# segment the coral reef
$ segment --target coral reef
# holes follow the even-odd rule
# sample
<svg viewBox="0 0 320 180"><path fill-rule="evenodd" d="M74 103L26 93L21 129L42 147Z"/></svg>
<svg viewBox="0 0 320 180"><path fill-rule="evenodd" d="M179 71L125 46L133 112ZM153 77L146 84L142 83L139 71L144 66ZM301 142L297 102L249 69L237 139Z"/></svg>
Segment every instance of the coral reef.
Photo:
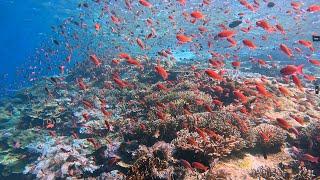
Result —
<svg viewBox="0 0 320 180"><path fill-rule="evenodd" d="M172 179L174 168L169 166L169 163L172 163L172 153L173 149L172 145L161 141L160 141L155 144L152 147L148 148L147 147L142 145L133 154L134 163L128 172L132 175L127 179Z"/></svg>
<svg viewBox="0 0 320 180"><path fill-rule="evenodd" d="M305 180L310 180L314 179L315 175L314 175L312 170L308 170L307 168L303 166L295 167L297 163L293 162L290 164L286 164L288 165L281 164L280 163L278 167L273 168L266 166L261 166L256 169L254 169L249 173L253 178L264 179L269 179L271 180L276 179L283 180L287 179L300 180L304 179Z"/></svg>
<svg viewBox="0 0 320 180"><path fill-rule="evenodd" d="M283 145L284 145L286 138L286 132L280 128L270 124L263 123L253 128L252 131L255 141L256 146L260 146L259 147L264 149L267 151L278 149Z"/></svg>
<svg viewBox="0 0 320 180"><path fill-rule="evenodd" d="M126 75L121 78L128 84L123 88L113 82L112 76L96 77L88 72L82 73L82 80L89 88L81 90L75 79L69 76L65 79L44 80L19 95L20 98L29 99L24 105L22 99L5 103L0 108L0 113L5 113L4 119L14 116L15 129L1 129L0 147L6 154L0 154L0 163L6 166L6 172L15 171L33 175L39 178L50 178L54 177L65 178L126 179L241 179L250 177L247 170L265 164L267 167L254 168L251 173L252 178L282 178L309 179L319 174L316 164L302 158L305 153L318 157L319 142L317 133L320 127L317 118L319 114L312 104L306 102L302 93L292 90L295 97L283 96L278 91L277 84L273 84L272 80L265 80L266 89L274 94L270 99L256 93L255 82L260 80L255 77L248 76L240 77L235 81L229 78L222 82L214 82L205 77L196 78L194 71L175 69L174 65L169 79L180 79L174 84L168 81L159 81L159 77L152 73L143 76L134 68L118 69ZM306 166L289 165L293 173L279 167L270 166L267 162L286 162L293 159L303 160ZM290 149L294 144L301 151L292 157L282 154L283 147ZM297 113L304 119L303 126L290 116L299 107L306 111ZM285 129L271 117L283 117L291 128ZM234 91L243 92L246 102L235 96ZM288 112L283 110L285 102L288 106ZM30 154L33 158L24 158L24 154ZM100 72L110 68L102 66ZM44 85L47 85L48 91L43 91ZM149 63L143 68L152 68ZM156 82L150 85L145 82ZM34 96L40 92L42 96ZM299 132L294 134L293 128ZM78 72L73 72L75 77ZM293 154L291 149L288 154Z"/></svg>

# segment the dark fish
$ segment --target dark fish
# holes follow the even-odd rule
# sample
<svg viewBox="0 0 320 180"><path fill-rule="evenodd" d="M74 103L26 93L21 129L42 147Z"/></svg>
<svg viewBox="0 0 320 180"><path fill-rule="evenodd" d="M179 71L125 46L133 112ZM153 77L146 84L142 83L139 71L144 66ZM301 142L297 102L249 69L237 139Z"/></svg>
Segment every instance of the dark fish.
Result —
<svg viewBox="0 0 320 180"><path fill-rule="evenodd" d="M75 21L72 21L72 23L78 26L80 25L79 22Z"/></svg>
<svg viewBox="0 0 320 180"><path fill-rule="evenodd" d="M52 77L50 77L50 80L56 84L58 83L56 78Z"/></svg>
<svg viewBox="0 0 320 180"><path fill-rule="evenodd" d="M271 8L275 6L275 3L273 2L269 2L267 5L267 7Z"/></svg>
<svg viewBox="0 0 320 180"><path fill-rule="evenodd" d="M84 7L88 8L89 7L88 3L79 3L78 6L79 8L83 6Z"/></svg>
<svg viewBox="0 0 320 180"><path fill-rule="evenodd" d="M57 45L59 45L59 41L54 39L53 42Z"/></svg>
<svg viewBox="0 0 320 180"><path fill-rule="evenodd" d="M242 22L241 20L236 20L232 22L229 24L230 29L231 28L234 28L240 25Z"/></svg>

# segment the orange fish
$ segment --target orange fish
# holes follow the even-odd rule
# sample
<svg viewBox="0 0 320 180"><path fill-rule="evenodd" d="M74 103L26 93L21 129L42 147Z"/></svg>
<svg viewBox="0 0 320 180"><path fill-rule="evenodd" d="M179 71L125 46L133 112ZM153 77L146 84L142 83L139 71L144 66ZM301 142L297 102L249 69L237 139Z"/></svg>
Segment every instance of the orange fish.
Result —
<svg viewBox="0 0 320 180"><path fill-rule="evenodd" d="M131 56L129 54L125 53L121 53L117 56L120 58L129 59L131 59Z"/></svg>
<svg viewBox="0 0 320 180"><path fill-rule="evenodd" d="M183 43L192 42L192 37L187 36L183 34L178 34L177 33L176 38L180 43Z"/></svg>
<svg viewBox="0 0 320 180"><path fill-rule="evenodd" d="M208 29L203 26L199 26L198 29L201 33L204 33L208 31Z"/></svg>
<svg viewBox="0 0 320 180"><path fill-rule="evenodd" d="M282 118L276 118L277 121L281 127L287 130L293 127L284 119Z"/></svg>
<svg viewBox="0 0 320 180"><path fill-rule="evenodd" d="M90 54L90 59L96 66L100 66L101 64L101 62L95 54L91 55Z"/></svg>
<svg viewBox="0 0 320 180"><path fill-rule="evenodd" d="M118 24L120 24L120 19L114 15L111 15L111 19L113 23Z"/></svg>
<svg viewBox="0 0 320 180"><path fill-rule="evenodd" d="M191 16L192 17L196 19L203 19L206 17L201 13L203 12L198 11L194 11L190 14Z"/></svg>
<svg viewBox="0 0 320 180"><path fill-rule="evenodd" d="M234 61L231 63L233 67L237 69L240 68L241 62L239 61Z"/></svg>
<svg viewBox="0 0 320 180"><path fill-rule="evenodd" d="M263 66L267 65L266 61L262 60L263 59L258 59L257 62L262 66Z"/></svg>
<svg viewBox="0 0 320 180"><path fill-rule="evenodd" d="M277 30L281 32L281 34L286 34L286 33L283 27L279 24L276 25Z"/></svg>
<svg viewBox="0 0 320 180"><path fill-rule="evenodd" d="M198 146L198 144L194 138L192 137L188 137L187 140L188 144L190 144L194 146Z"/></svg>
<svg viewBox="0 0 320 180"><path fill-rule="evenodd" d="M130 58L129 60L128 58L126 62L130 64L135 65L140 68L144 68L143 67L139 61L133 58Z"/></svg>
<svg viewBox="0 0 320 180"><path fill-rule="evenodd" d="M288 90L288 89L283 86L279 86L278 88L281 93L285 96L292 96L292 92Z"/></svg>
<svg viewBox="0 0 320 180"><path fill-rule="evenodd" d="M207 136L206 137L205 132L200 129L201 128L195 127L196 132L197 132L202 139L206 140Z"/></svg>
<svg viewBox="0 0 320 180"><path fill-rule="evenodd" d="M124 88L128 86L128 83L127 83L119 78L115 77L113 79L116 84L121 88Z"/></svg>
<svg viewBox="0 0 320 180"><path fill-rule="evenodd" d="M308 48L312 51L316 51L315 50L311 41L305 40L298 40L298 43Z"/></svg>
<svg viewBox="0 0 320 180"><path fill-rule="evenodd" d="M185 168L190 170L193 171L193 169L190 163L187 161L183 159L178 160L180 161L180 162Z"/></svg>
<svg viewBox="0 0 320 180"><path fill-rule="evenodd" d="M51 122L49 122L46 126L47 129L51 129L54 128L54 124Z"/></svg>
<svg viewBox="0 0 320 180"><path fill-rule="evenodd" d="M301 81L298 77L297 75L292 75L292 78L294 83L298 88L300 91L304 91L303 88Z"/></svg>
<svg viewBox="0 0 320 180"><path fill-rule="evenodd" d="M310 59L309 62L316 66L320 66L320 61L315 59Z"/></svg>
<svg viewBox="0 0 320 180"><path fill-rule="evenodd" d="M157 119L166 120L166 114L161 111L156 111L156 116L159 118Z"/></svg>
<svg viewBox="0 0 320 180"><path fill-rule="evenodd" d="M164 66L163 68L159 63L156 67L155 65L155 71L165 80L169 79L168 78L168 74L169 75L165 69L164 70Z"/></svg>
<svg viewBox="0 0 320 180"><path fill-rule="evenodd" d="M87 141L91 143L91 145L92 143L95 149L96 147L96 150L99 146L98 142L93 138L87 138Z"/></svg>
<svg viewBox="0 0 320 180"><path fill-rule="evenodd" d="M146 49L145 48L145 46L143 42L140 38L137 38L136 41L138 45L139 45L142 50Z"/></svg>
<svg viewBox="0 0 320 180"><path fill-rule="evenodd" d="M106 117L110 117L112 114L112 112L108 111L106 111L104 107L101 107L101 111Z"/></svg>
<svg viewBox="0 0 320 180"><path fill-rule="evenodd" d="M212 66L216 68L220 68L224 66L225 65L223 61L221 60L216 60L210 59L209 62Z"/></svg>
<svg viewBox="0 0 320 180"><path fill-rule="evenodd" d="M86 100L82 100L82 102L84 106L85 107L89 109L92 109L94 107L92 103Z"/></svg>
<svg viewBox="0 0 320 180"><path fill-rule="evenodd" d="M113 59L112 62L113 64L118 65L120 62L120 60L118 59Z"/></svg>
<svg viewBox="0 0 320 180"><path fill-rule="evenodd" d="M215 99L211 102L217 106L222 106L223 104L224 103L219 100Z"/></svg>
<svg viewBox="0 0 320 180"><path fill-rule="evenodd" d="M168 88L163 84L159 83L155 86L160 90L168 91Z"/></svg>
<svg viewBox="0 0 320 180"><path fill-rule="evenodd" d="M204 107L207 112L213 112L213 111L210 105L206 104L205 103Z"/></svg>
<svg viewBox="0 0 320 180"><path fill-rule="evenodd" d="M244 39L243 42L243 44L250 48L251 49L256 49L257 47L253 42L247 39Z"/></svg>
<svg viewBox="0 0 320 180"><path fill-rule="evenodd" d="M294 10L299 10L302 4L299 2L291 2L291 6L292 6Z"/></svg>
<svg viewBox="0 0 320 180"><path fill-rule="evenodd" d="M211 1L212 0L203 0L203 4L206 5L210 5Z"/></svg>
<svg viewBox="0 0 320 180"><path fill-rule="evenodd" d="M317 78L316 77L311 75L303 74L304 78L309 81L316 81Z"/></svg>
<svg viewBox="0 0 320 180"><path fill-rule="evenodd" d="M87 89L87 85L84 83L82 78L78 78L80 79L77 79L78 84L81 90L86 90Z"/></svg>
<svg viewBox="0 0 320 180"><path fill-rule="evenodd" d="M266 97L270 97L273 95L271 93L267 91L263 85L264 84L258 83L256 86L256 88L260 94L261 94Z"/></svg>
<svg viewBox="0 0 320 180"><path fill-rule="evenodd" d="M294 120L295 118L295 122L296 120L299 124L304 125L304 120L300 117L290 114L290 118L291 116Z"/></svg>
<svg viewBox="0 0 320 180"><path fill-rule="evenodd" d="M237 33L235 31L229 30L224 30L218 33L218 35L219 37L224 38L228 38L232 37Z"/></svg>
<svg viewBox="0 0 320 180"><path fill-rule="evenodd" d="M82 113L82 117L87 121L91 118L90 117L88 113Z"/></svg>
<svg viewBox="0 0 320 180"><path fill-rule="evenodd" d="M205 172L205 171L209 170L207 169L209 168L201 163L197 162L193 162L192 165L194 168Z"/></svg>
<svg viewBox="0 0 320 180"><path fill-rule="evenodd" d="M269 142L270 140L269 134L265 133L266 132L259 131L259 133L265 143Z"/></svg>
<svg viewBox="0 0 320 180"><path fill-rule="evenodd" d="M293 51L284 44L280 44L280 48L282 52L284 52L290 59L293 55L292 52Z"/></svg>
<svg viewBox="0 0 320 180"><path fill-rule="evenodd" d="M221 81L223 79L218 73L217 74L214 70L209 69L205 70L205 73L212 78L216 80Z"/></svg>
<svg viewBox="0 0 320 180"><path fill-rule="evenodd" d="M180 4L184 6L186 4L186 0L177 0Z"/></svg>
<svg viewBox="0 0 320 180"><path fill-rule="evenodd" d="M152 26L153 22L152 19L148 18L146 21L146 22L148 26Z"/></svg>
<svg viewBox="0 0 320 180"><path fill-rule="evenodd" d="M299 74L303 74L303 70L302 72L304 66L303 64L298 66L292 65L288 65L280 70L280 73L283 75L288 75Z"/></svg>
<svg viewBox="0 0 320 180"><path fill-rule="evenodd" d="M235 47L237 45L237 41L231 37L228 37L227 40L231 45L230 47Z"/></svg>
<svg viewBox="0 0 320 180"><path fill-rule="evenodd" d="M319 163L319 157L315 157L311 155L306 153L307 154L303 154L302 157L302 159L315 163Z"/></svg>
<svg viewBox="0 0 320 180"><path fill-rule="evenodd" d="M237 99L241 101L243 104L247 103L247 97L239 91L237 90L235 91L233 91L233 93Z"/></svg>
<svg viewBox="0 0 320 180"><path fill-rule="evenodd" d="M320 5L319 5L313 4L315 5L310 5L307 10L309 12L319 12L320 10Z"/></svg>
<svg viewBox="0 0 320 180"><path fill-rule="evenodd" d="M95 30L98 31L100 30L101 26L100 24L96 23L95 26Z"/></svg>
<svg viewBox="0 0 320 180"><path fill-rule="evenodd" d="M274 32L274 28L265 20L260 20L256 22L256 25L262 28L268 32L271 33L269 32Z"/></svg>
<svg viewBox="0 0 320 180"><path fill-rule="evenodd" d="M222 138L215 132L209 129L204 129L204 130L210 138L214 139L215 140Z"/></svg>
<svg viewBox="0 0 320 180"><path fill-rule="evenodd" d="M152 7L152 4L146 0L139 0L139 3L144 6L150 8Z"/></svg>
<svg viewBox="0 0 320 180"><path fill-rule="evenodd" d="M212 89L213 90L219 93L221 93L225 90L220 86L216 86L212 87Z"/></svg>

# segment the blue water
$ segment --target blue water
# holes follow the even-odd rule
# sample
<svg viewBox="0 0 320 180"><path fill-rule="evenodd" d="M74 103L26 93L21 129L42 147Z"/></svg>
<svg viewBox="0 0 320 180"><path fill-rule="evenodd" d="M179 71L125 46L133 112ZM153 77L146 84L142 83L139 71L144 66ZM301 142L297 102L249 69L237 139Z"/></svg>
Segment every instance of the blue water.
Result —
<svg viewBox="0 0 320 180"><path fill-rule="evenodd" d="M0 76L0 89L1 95L4 95L29 84L30 79L30 73L35 72L44 75L48 75L45 70L37 71L37 69L42 68L43 58L38 53L36 56L36 49L43 47L44 43L49 48L55 35L52 31L51 26L59 25L68 17L78 16L80 10L77 8L79 1L68 1L60 0L56 1L44 0L40 1L32 0L20 1L22 0L0 0L0 21L1 25L0 42L0 53L1 57ZM274 8L261 8L258 13L251 13L235 1L234 6L232 2L218 3L218 1L213 1L211 7L219 9L220 18L213 22L216 24L238 19L236 13L241 12L249 13L245 18L254 22L257 19L265 18L270 14L276 14L279 8L290 8L290 2L286 1L279 1ZM311 39L310 33L319 31L319 15L304 15L303 19L300 24L296 25L292 24L293 20L292 15L279 14L278 21L286 28L289 40L281 41L290 44L299 39ZM277 50L275 53L274 48L278 50L279 41L272 41L275 43L269 44L258 43L262 48L253 53L244 48L239 51L239 56L246 58L255 54L265 58L267 54L273 54L277 59L287 64L290 61ZM178 60L187 57L196 57L189 53L184 54L180 52L181 47L175 47L175 41L174 34L166 29L167 25L170 26L170 21L161 29L157 29L158 37L163 36L161 41L151 40L149 44L151 46L156 44L160 47L167 47L176 48L176 54L181 54L181 58L177 56ZM133 22L132 17L122 3L110 1L110 10L116 10L118 16L126 17L127 22ZM182 28L186 29L187 33L193 32L197 26L191 27L184 21L182 17L177 16L176 18ZM229 6L233 12L234 19L225 19L221 14L222 10L225 6ZM104 25L104 20L109 18L107 13L104 19L99 19L97 13L88 21L93 24L92 20L99 22ZM263 32L262 28L257 28L247 35L249 36L238 37L238 41L241 38L252 38L252 35ZM225 46L228 44L220 40L221 46L214 49L219 52L226 52ZM132 31L140 31L144 25L144 18L140 22L136 22L141 28L134 29L134 25ZM185 9L191 10L196 1L191 1ZM166 18L170 13L162 11L163 15L159 16L160 19ZM130 47L133 53L141 53L137 47ZM205 11L204 13L210 16L214 17L214 12ZM67 54L61 53L57 59L65 58ZM109 36L114 37L111 33L103 37L106 42ZM317 1L311 0L305 4L304 8L308 5ZM202 55L207 58L209 54L203 50ZM119 44L123 43L124 33L119 40ZM278 39L282 38L281 34L272 36ZM148 55L160 50L155 48ZM218 27L213 26L213 31L218 31ZM318 69L311 69L317 74L319 74ZM300 63L304 63L303 58L300 57ZM93 38L90 33L86 38ZM126 24L126 28L130 28L130 24ZM319 44L315 44L315 48L319 48ZM320 55L313 55L314 59ZM155 5L160 9L160 5ZM166 35L162 34L162 29ZM300 34L296 35L297 30ZM170 7L171 10L176 7ZM106 43L105 47L109 47ZM100 52L100 49L95 50ZM39 60L42 61L40 65Z"/></svg>
<svg viewBox="0 0 320 180"><path fill-rule="evenodd" d="M39 1L35 0L0 0L0 22L1 26L0 41L0 53L1 57L0 74L0 94L5 95L14 91L28 84L25 80L24 76L26 71L33 65L33 60L36 48L40 48L42 43L49 41L52 34L51 26L59 24L69 14L71 10L68 11L66 4L72 5L78 3L75 1L68 1L60 0L56 1L44 0Z"/></svg>
<svg viewBox="0 0 320 180"><path fill-rule="evenodd" d="M186 0L187 6L182 6L175 0L149 0L153 5L152 9L142 6L139 0L131 0L133 9L129 11L123 0L0 0L0 98L12 95L24 88L36 84L32 90L11 101L0 101L0 178L13 174L20 174L26 169L28 173L42 177L41 167L47 158L55 164L43 168L46 173L51 167L53 171L59 171L61 163L57 163L53 155L45 155L57 147L57 154L67 153L69 147L80 152L87 165L101 163L88 161L96 151L93 137L107 147L110 154L106 154L102 164L109 168L109 160L116 160L110 146L117 150L121 148L115 145L122 143L129 146L139 143L144 144L144 140L131 136L131 132L145 133L144 125L151 129L152 121L167 120L167 114L178 121L168 122L175 124L188 115L193 114L197 121L211 120L221 122L221 126L231 126L230 133L250 141L246 128L265 141L272 143L254 128L263 122L279 128L280 139L285 138L281 128L294 135L293 129L284 126L281 117L295 121L288 115L297 113L292 104L298 103L299 116L304 117L306 124L297 128L298 130L317 131L312 128L320 116L317 102L313 102L312 94L306 99L311 102L304 103L303 92L298 91L290 77L286 85L298 95L293 97L285 97L277 90L284 82L279 70L285 66L305 64L304 73L320 78L320 68L310 63L309 58L320 59L320 42L314 42L314 52L298 43L298 39L311 40L312 34L320 34L320 12L312 13L305 11L310 4L319 4L319 0L306 0L299 11L294 11L288 0L274 0L275 7L267 7L267 0L256 0L261 4L257 12L250 11L236 0L211 0L211 5L202 5L203 0ZM156 131L149 139L150 133L146 134L146 145L154 144L148 140L162 138L173 144L173 139L180 138L181 142L190 141L193 147L191 139L182 139L198 134L197 138L205 147L208 145L201 135L202 129L221 131L218 136L225 137L224 129L213 123L215 127L206 127L201 123L191 123L190 127L167 128L165 132ZM237 47L231 47L226 38L218 37L218 33L234 21L244 21L233 29L238 33L233 37L237 42ZM317 150L320 145L317 137L317 144L306 147L302 138L298 144L289 138L279 144L290 148L296 146L315 156L320 156ZM224 60L227 69L224 81L208 73L207 67L224 72L208 64L208 60ZM261 77L254 73L274 77L271 83L266 83L266 91L273 92L272 97L267 93L260 97L262 87L257 82L254 90L254 77ZM273 26L280 24L285 28L286 36L278 31L270 33L255 24L259 20L266 20ZM205 158L196 159L202 152L197 149L190 154L183 152L181 158L191 162L202 162L209 165ZM118 59L118 53L127 53L138 60L145 68L133 66L129 59L121 58L118 66L110 60ZM193 23L189 15L194 10L202 11L206 18ZM279 45L283 43L292 49L294 56L290 58L281 51ZM193 42L181 44L176 36L181 33L193 38ZM253 41L257 47L254 51L243 44L244 38ZM175 166L180 163L180 156L175 156L169 162L170 166ZM270 106L274 116L280 116L270 118L268 112L264 112L264 105ZM308 90L311 85L300 73L298 76ZM279 102L286 102L287 98L291 109L278 106ZM111 21L112 14L119 17L121 22L118 24ZM264 59L268 66L260 66L254 60ZM208 136L210 131L206 131L208 143L215 143L216 139ZM252 82L242 84L242 75L247 76ZM158 54L165 50L172 53L165 58ZM160 84L170 87L167 92L157 88ZM217 119L215 114L205 115L221 111L224 117ZM89 58L93 54L97 56L102 65ZM241 118L229 117L230 112L241 114ZM199 33L199 25L208 29L207 33ZM138 38L144 42L146 48L139 48ZM149 17L155 23L151 26L147 26L146 21ZM247 28L253 26L249 33L242 32L240 28ZM241 66L232 68L234 61L241 61ZM150 38L145 38L153 29L157 33ZM218 93L208 87L217 88L221 85L222 91ZM303 104L308 108L314 111L304 112L302 108ZM123 129L120 127L129 120L130 124ZM27 159L28 153L34 153L34 157ZM58 70L62 67L66 68L64 74ZM265 156L263 148L257 154ZM320 169L314 166L309 164L309 169ZM5 162L8 173L2 170ZM188 128L188 137L182 132ZM77 68L73 68L78 62L82 62ZM98 133L90 131L97 127ZM17 160L16 165L8 160ZM28 168L40 165L39 169ZM301 48L300 54L294 48ZM156 70L163 66L163 72ZM171 21L167 16L175 16ZM186 71L194 68L194 73ZM109 134L113 142L109 144ZM172 134L174 138L165 137ZM253 4L254 0L246 0ZM45 77L48 81L40 81ZM74 171L67 172L71 176ZM100 24L100 29L94 26ZM16 152L19 156L13 157ZM261 117L256 116L261 112Z"/></svg>

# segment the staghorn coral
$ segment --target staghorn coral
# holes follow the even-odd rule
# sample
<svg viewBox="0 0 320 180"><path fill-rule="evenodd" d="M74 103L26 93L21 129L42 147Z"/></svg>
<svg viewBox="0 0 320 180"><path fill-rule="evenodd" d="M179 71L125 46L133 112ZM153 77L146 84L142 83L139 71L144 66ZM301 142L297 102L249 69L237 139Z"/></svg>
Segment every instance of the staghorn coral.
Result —
<svg viewBox="0 0 320 180"><path fill-rule="evenodd" d="M237 126L236 122L232 122L233 118L229 113L222 111L215 111L211 113L207 112L201 113L195 113L190 116L180 116L176 119L181 123L185 123L189 127L196 127L207 128L214 131L218 134L224 136L232 136L241 137L242 135L241 131L240 130Z"/></svg>
<svg viewBox="0 0 320 180"><path fill-rule="evenodd" d="M259 179L264 178L262 179L271 180L285 180L287 179L287 175L279 168L273 168L266 166L261 166L256 169L251 170L251 172L249 174L251 177Z"/></svg>
<svg viewBox="0 0 320 180"><path fill-rule="evenodd" d="M320 145L320 140L319 135L320 127L320 123L319 121L315 121L315 122L310 123L306 128L302 129L299 136L298 137L298 141L300 145L300 148L305 149L310 153L314 154L316 156L320 156L320 151L319 153ZM309 145L312 144L312 146Z"/></svg>
<svg viewBox="0 0 320 180"><path fill-rule="evenodd" d="M216 139L207 137L205 138L201 137L198 133L189 131L184 129L177 132L177 138L172 141L175 146L177 151L176 152L176 156L188 159L186 156L187 154L192 155L197 159L204 160L204 158L206 162L211 162L216 158L220 158L229 155L231 152L239 150L239 145L242 139L233 136Z"/></svg>
<svg viewBox="0 0 320 180"><path fill-rule="evenodd" d="M124 139L129 140L136 140L140 142L138 143L149 145L147 146L152 146L156 141L160 141L171 142L176 136L176 132L180 129L182 128L181 124L173 118L168 119L166 120L159 120L144 122L140 122L135 124L132 131L127 131L124 135ZM131 129L130 126L129 129Z"/></svg>
<svg viewBox="0 0 320 180"><path fill-rule="evenodd" d="M152 105L156 102L162 103L164 104L168 104L170 103L171 105L165 108L164 111L165 113L170 114L176 116L184 115L185 104L186 105L188 105L190 112L195 113L202 112L206 111L203 106L204 104L209 105L212 103L212 99L210 95L205 93L205 92L200 91L196 91L186 90L181 91L174 89L167 93L155 98L151 95L146 97L146 101L147 103ZM155 114L158 108L150 108L150 110L148 113L148 120L153 120L158 118Z"/></svg>
<svg viewBox="0 0 320 180"><path fill-rule="evenodd" d="M272 168L272 167L265 166L261 166L255 169L252 169L249 173L250 176L254 178L263 178L269 180L285 180L289 179L298 180L313 180L315 176L313 173L313 170L308 170L305 166L301 165L295 161L291 161L291 162L287 164L279 163L277 167Z"/></svg>
<svg viewBox="0 0 320 180"><path fill-rule="evenodd" d="M315 176L313 173L313 170L310 170L305 167L301 166L303 167L300 166L299 168L299 172L295 175L293 177L294 180L313 180Z"/></svg>
<svg viewBox="0 0 320 180"><path fill-rule="evenodd" d="M257 125L259 126L253 128L251 132L254 140L254 142L256 145L257 146L267 150L274 150L274 148L277 150L283 145L286 139L286 133L284 130L273 125L262 123L264 124Z"/></svg>
<svg viewBox="0 0 320 180"><path fill-rule="evenodd" d="M171 155L173 150L172 145L160 141L153 145L152 147L148 148L145 146L141 146L133 153L134 161L133 165L130 168L128 174L127 179L169 179L172 177L174 170L172 166L168 166L171 160L172 155Z"/></svg>
<svg viewBox="0 0 320 180"><path fill-rule="evenodd" d="M42 156L38 158L38 159L33 165L27 166L24 172L25 173L35 174L38 178L43 178L60 177L66 178L67 177L81 178L87 173L91 173L100 168L94 164L96 163L93 160L85 156L91 152L87 149L83 150L78 143L83 143L80 139L79 142L74 142L74 146L67 145L71 142L64 141L57 144L53 141L49 141L45 144L43 146L41 150L42 152Z"/></svg>

